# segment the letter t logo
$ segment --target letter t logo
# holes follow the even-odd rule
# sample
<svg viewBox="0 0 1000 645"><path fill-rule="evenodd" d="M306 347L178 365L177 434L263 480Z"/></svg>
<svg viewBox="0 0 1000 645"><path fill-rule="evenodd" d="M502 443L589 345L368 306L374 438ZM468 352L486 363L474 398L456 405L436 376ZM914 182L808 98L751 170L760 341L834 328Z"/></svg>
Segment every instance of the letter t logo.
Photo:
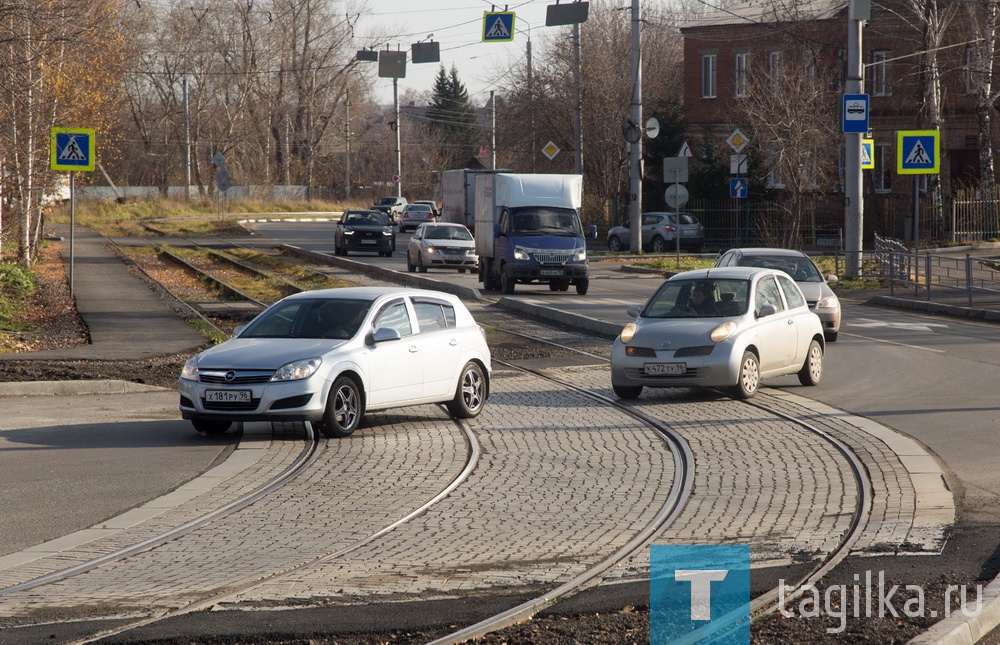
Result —
<svg viewBox="0 0 1000 645"><path fill-rule="evenodd" d="M724 580L729 572L728 570L683 570L677 569L674 576L675 581L689 581L691 586L690 619L695 620L707 621L711 620L711 582Z"/></svg>

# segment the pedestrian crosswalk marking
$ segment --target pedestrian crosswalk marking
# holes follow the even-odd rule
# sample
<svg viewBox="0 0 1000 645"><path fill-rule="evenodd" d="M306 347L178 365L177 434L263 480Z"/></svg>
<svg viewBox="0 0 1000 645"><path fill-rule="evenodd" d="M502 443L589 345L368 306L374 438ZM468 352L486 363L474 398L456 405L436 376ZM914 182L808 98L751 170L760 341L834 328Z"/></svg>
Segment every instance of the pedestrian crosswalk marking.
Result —
<svg viewBox="0 0 1000 645"><path fill-rule="evenodd" d="M917 138L915 143L906 157L905 164L928 164L932 162L921 140Z"/></svg>
<svg viewBox="0 0 1000 645"><path fill-rule="evenodd" d="M500 39L506 39L510 38L510 34L506 27L501 17L498 15L492 26L486 34L487 38Z"/></svg>
<svg viewBox="0 0 1000 645"><path fill-rule="evenodd" d="M63 149L59 156L60 161L86 161L87 156L79 145L75 136L70 136L67 144Z"/></svg>

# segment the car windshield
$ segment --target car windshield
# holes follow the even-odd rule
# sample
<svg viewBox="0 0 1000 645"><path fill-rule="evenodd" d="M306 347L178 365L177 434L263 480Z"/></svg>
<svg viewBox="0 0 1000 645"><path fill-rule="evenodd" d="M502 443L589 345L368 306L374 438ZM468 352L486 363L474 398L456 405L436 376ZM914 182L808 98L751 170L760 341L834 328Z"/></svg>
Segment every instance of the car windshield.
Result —
<svg viewBox="0 0 1000 645"><path fill-rule="evenodd" d="M357 226L384 226L385 223L381 215L373 213L358 213L354 214L348 214L345 218L344 223L348 225Z"/></svg>
<svg viewBox="0 0 1000 645"><path fill-rule="evenodd" d="M346 340L357 334L371 304L369 300L321 298L314 299L298 299L281 301L265 311L257 318L240 334L240 338L286 338L338 339Z"/></svg>
<svg viewBox="0 0 1000 645"><path fill-rule="evenodd" d="M576 212L570 209L548 208L531 207L522 209L513 209L512 216L512 230L514 234L557 235L579 237L583 234Z"/></svg>
<svg viewBox="0 0 1000 645"><path fill-rule="evenodd" d="M434 227L427 230L425 235L425 239L452 240L459 240L472 241L473 239L469 231L463 227Z"/></svg>
<svg viewBox="0 0 1000 645"><path fill-rule="evenodd" d="M808 257L768 256L743 256L740 265L780 270L786 273L798 282L824 282L823 278L813 262Z"/></svg>
<svg viewBox="0 0 1000 645"><path fill-rule="evenodd" d="M643 318L679 318L724 317L741 315L747 311L749 287L749 281L738 279L704 279L694 280L667 280L647 303L641 314Z"/></svg>
<svg viewBox="0 0 1000 645"><path fill-rule="evenodd" d="M375 203L378 205L393 205L397 203L398 198L394 197L385 197L380 199Z"/></svg>

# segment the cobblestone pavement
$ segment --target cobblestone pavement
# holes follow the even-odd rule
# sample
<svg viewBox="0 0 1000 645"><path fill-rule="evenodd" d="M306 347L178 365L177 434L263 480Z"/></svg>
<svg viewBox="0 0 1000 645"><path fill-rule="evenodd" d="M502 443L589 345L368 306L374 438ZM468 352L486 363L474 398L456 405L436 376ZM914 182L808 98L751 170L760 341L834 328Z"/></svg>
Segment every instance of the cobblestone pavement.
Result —
<svg viewBox="0 0 1000 645"><path fill-rule="evenodd" d="M265 500L153 550L38 589L7 594L0 599L0 620L20 622L40 613L65 617L133 613L174 608L257 581L262 583L226 601L294 605L369 602L374 595L385 600L444 598L493 590L556 586L614 553L654 518L670 491L673 462L662 439L627 414L537 376L500 367L495 370L490 404L471 426L481 446L481 458L470 478L434 508L368 545L340 557L266 581L268 577L336 551L399 519L444 488L463 468L470 451L459 429L437 406L427 406L377 415L350 440L327 442L318 464L305 476ZM634 405L685 435L696 457L695 493L678 522L658 538L660 542L750 542L756 564L784 564L817 558L834 548L849 525L858 494L844 457L828 442L770 411L723 398L681 390L664 390L643 397ZM173 506L163 500L94 529L50 548L0 558L0 581L5 587L127 546L187 521L273 478L303 447L295 432L285 436L250 435L227 463L209 474L213 486L176 492ZM835 414L815 415L800 398L778 392L761 394L766 404L824 425L860 451L880 501L863 543L880 551L913 549L914 535L924 536L919 548L934 548L941 532L921 533L909 474L883 438ZM552 375L610 396L609 369L595 360L588 364L549 369ZM643 552L608 575L609 580L647 576L649 557Z"/></svg>

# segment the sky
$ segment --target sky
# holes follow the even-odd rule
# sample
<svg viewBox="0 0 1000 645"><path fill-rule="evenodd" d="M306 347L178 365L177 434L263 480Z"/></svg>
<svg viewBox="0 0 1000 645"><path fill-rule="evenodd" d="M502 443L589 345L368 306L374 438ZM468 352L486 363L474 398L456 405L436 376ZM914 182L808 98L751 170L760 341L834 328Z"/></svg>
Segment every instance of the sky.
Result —
<svg viewBox="0 0 1000 645"><path fill-rule="evenodd" d="M406 77L398 80L398 95L402 99L407 90L430 93L441 65L449 72L454 64L474 106L486 104L491 89L497 89L491 72L512 64L525 65L528 38L532 41L533 58L538 59L541 43L562 32L571 32L571 27L545 27L546 8L557 0L514 0L506 4L494 4L480 0L367 0L368 11L355 24L354 31L360 48L372 42L366 37L380 32L393 34L377 47L409 52L411 43L437 41L440 45L441 62L414 64L407 59ZM509 11L515 13L514 42L482 42L483 13L493 11ZM392 78L376 78L375 93L380 102L391 105L393 97Z"/></svg>

